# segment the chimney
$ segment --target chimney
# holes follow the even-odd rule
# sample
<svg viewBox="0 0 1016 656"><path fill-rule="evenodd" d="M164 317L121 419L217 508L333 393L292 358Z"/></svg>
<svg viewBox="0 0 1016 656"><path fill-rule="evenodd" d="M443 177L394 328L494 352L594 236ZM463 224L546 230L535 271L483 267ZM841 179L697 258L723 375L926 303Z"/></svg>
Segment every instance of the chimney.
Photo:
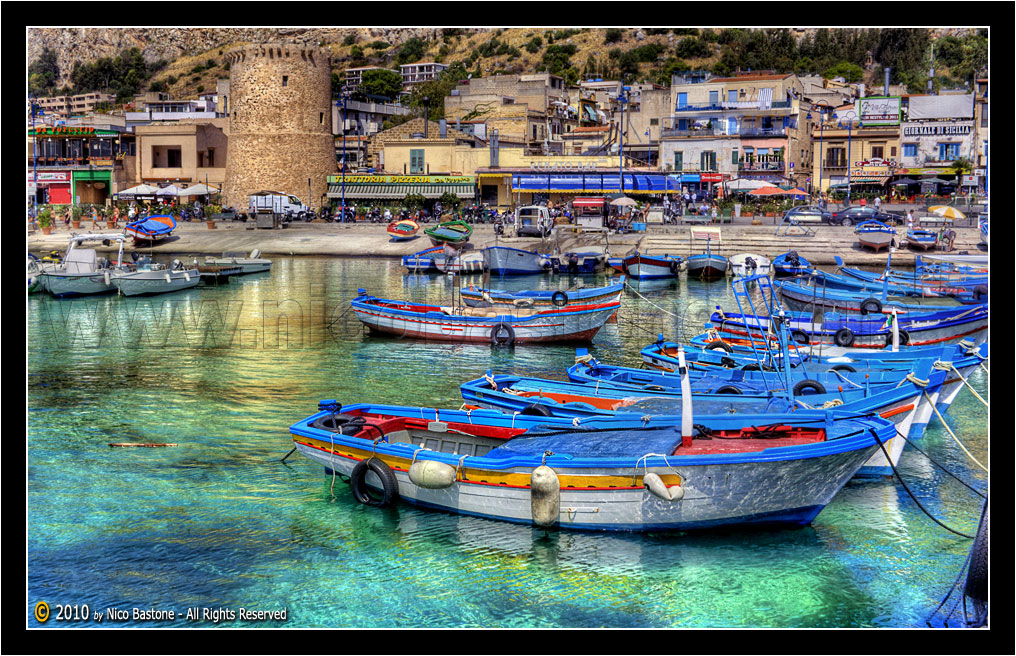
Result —
<svg viewBox="0 0 1016 656"><path fill-rule="evenodd" d="M439 122L440 130L440 136L442 139L447 137L447 124L446 119L442 118Z"/></svg>
<svg viewBox="0 0 1016 656"><path fill-rule="evenodd" d="M424 119L425 119L424 130L424 138L427 138L429 130L429 107L428 103L429 99L424 96L423 100L425 112Z"/></svg>

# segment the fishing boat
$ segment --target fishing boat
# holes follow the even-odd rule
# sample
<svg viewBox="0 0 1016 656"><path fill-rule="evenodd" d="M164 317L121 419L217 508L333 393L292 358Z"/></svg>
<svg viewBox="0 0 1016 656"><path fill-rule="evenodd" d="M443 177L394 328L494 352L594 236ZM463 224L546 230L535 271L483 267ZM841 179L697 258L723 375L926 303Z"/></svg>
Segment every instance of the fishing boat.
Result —
<svg viewBox="0 0 1016 656"><path fill-rule="evenodd" d="M113 283L113 276L125 268L123 262L123 248L127 237L122 233L111 233L107 234L81 235L72 236L62 263L57 267L39 272L40 285L56 297L100 294L114 292L118 289ZM114 241L119 243L119 250L115 261L110 261L105 258L98 257L96 249L78 247L88 241L99 241L106 245Z"/></svg>
<svg viewBox="0 0 1016 656"><path fill-rule="evenodd" d="M772 268L773 272L776 277L786 277L806 275L815 270L806 259L802 257L795 251L790 251L777 256L772 262Z"/></svg>
<svg viewBox="0 0 1016 656"><path fill-rule="evenodd" d="M206 256L204 265L211 266L240 267L240 274L245 274L258 273L271 270L272 261L261 257L261 253L260 249L254 248L249 254L245 254L237 252L224 252L221 257Z"/></svg>
<svg viewBox="0 0 1016 656"><path fill-rule="evenodd" d="M859 293L813 285L805 285L789 280L777 280L773 283L779 291L780 299L787 308L798 311L809 311L815 308L855 314L891 314L894 309L900 314L911 312L924 312L937 309L963 307L964 303L952 297L937 296L925 298L909 296L888 295L883 299L881 294L872 292Z"/></svg>
<svg viewBox="0 0 1016 656"><path fill-rule="evenodd" d="M924 251L930 250L934 250L937 240L937 233L933 231L914 229L910 229L907 233L907 242L910 247Z"/></svg>
<svg viewBox="0 0 1016 656"><path fill-rule="evenodd" d="M611 269L618 272L624 273L624 257L606 257L606 265Z"/></svg>
<svg viewBox="0 0 1016 656"><path fill-rule="evenodd" d="M989 246L989 223L987 219L979 220L979 224L980 242L984 244L986 248Z"/></svg>
<svg viewBox="0 0 1016 656"><path fill-rule="evenodd" d="M135 260L136 267L132 270L119 272L113 275L113 282L122 294L126 296L162 294L195 287L200 281L200 273L196 266L188 267L178 260L174 260L171 265L153 262L150 256L144 254Z"/></svg>
<svg viewBox="0 0 1016 656"><path fill-rule="evenodd" d="M358 319L372 331L410 338L460 342L487 343L497 346L508 346L518 343L575 342L589 342L621 305L619 301L569 306L548 309L524 308L500 311L494 308L446 307L377 298L366 294L365 290L359 289L359 295L351 301L351 306Z"/></svg>
<svg viewBox="0 0 1016 656"><path fill-rule="evenodd" d="M714 280L722 278L726 275L728 264L727 258L711 252L711 240L715 236L719 239L719 229L696 229L692 228L691 234L694 239L706 239L706 253L688 255L686 262L688 277L703 280Z"/></svg>
<svg viewBox="0 0 1016 656"><path fill-rule="evenodd" d="M573 305L593 304L619 301L624 288L624 276L618 282L601 287L581 288L562 290L534 290L512 291L484 289L470 285L461 289L460 294L463 302L470 307L562 307Z"/></svg>
<svg viewBox="0 0 1016 656"><path fill-rule="evenodd" d="M962 302L981 302L980 297L975 297L973 289L968 286L958 286L951 282L946 285L908 281L873 280L869 281L850 276L830 273L814 269L808 276L813 286L852 292L859 295L872 296L885 294L916 297L936 297L951 296Z"/></svg>
<svg viewBox="0 0 1016 656"><path fill-rule="evenodd" d="M879 221L869 220L861 223L855 228L855 232L858 236L859 241L862 247L871 248L876 252L893 244L896 233L895 229Z"/></svg>
<svg viewBox="0 0 1016 656"><path fill-rule="evenodd" d="M387 227L387 231L393 241L404 241L415 237L421 226L416 221L409 219L401 219L390 222Z"/></svg>
<svg viewBox="0 0 1016 656"><path fill-rule="evenodd" d="M756 254L746 253L732 255L728 260L730 270L733 275L739 277L744 277L754 275L767 275L771 273L772 267L770 260L764 256Z"/></svg>
<svg viewBox="0 0 1016 656"><path fill-rule="evenodd" d="M956 308L907 313L896 317L897 325L894 330L892 315L854 315L828 311L819 316L804 312L788 312L780 319L786 322L792 339L802 344L821 345L834 345L847 348L883 348L893 343L894 332L898 333L898 344L903 345L911 344L918 346L957 342L965 338L976 338L988 330L988 308L987 303ZM747 315L718 310L711 315L711 321L718 330L738 337L762 339L771 331L769 316Z"/></svg>
<svg viewBox="0 0 1016 656"><path fill-rule="evenodd" d="M438 271L434 258L443 254L443 246L438 245L418 252L410 255L403 256L401 262L403 266L414 272L419 272Z"/></svg>
<svg viewBox="0 0 1016 656"><path fill-rule="evenodd" d="M439 252L431 254L431 258L436 269L444 273L454 273L463 274L483 272L486 268L486 262L482 251L472 251L449 249L442 247ZM453 253L446 252L452 250Z"/></svg>
<svg viewBox="0 0 1016 656"><path fill-rule="evenodd" d="M424 232L430 239L432 243L437 246L442 246L445 244L450 244L454 246L465 244L469 239L472 233L472 227L462 220L452 220L439 223L435 226L425 229Z"/></svg>
<svg viewBox="0 0 1016 656"><path fill-rule="evenodd" d="M125 229L126 234L134 237L135 241L139 241L154 242L168 237L176 227L176 221L173 216L168 215L155 215L142 218L132 222L127 223Z"/></svg>
<svg viewBox="0 0 1016 656"><path fill-rule="evenodd" d="M843 266L842 258L833 256L839 266L839 271L845 276L859 280L867 284L878 285L885 281L894 286L911 288L916 290L929 288L934 289L942 287L954 288L960 291L980 286L988 286L988 273L947 273L915 272L911 273L899 271L873 272Z"/></svg>
<svg viewBox="0 0 1016 656"><path fill-rule="evenodd" d="M686 266L684 258L667 254L661 255L650 255L646 253L635 252L623 258L622 269L632 280L650 280L677 277Z"/></svg>
<svg viewBox="0 0 1016 656"><path fill-rule="evenodd" d="M486 267L492 274L505 275L524 275L543 274L551 268L550 256L532 251L502 246L490 246L483 249L483 256Z"/></svg>
<svg viewBox="0 0 1016 656"><path fill-rule="evenodd" d="M552 268L556 273L565 274L586 274L595 273L603 269L608 256L607 251L602 247L587 247L588 250L568 252L549 256Z"/></svg>
<svg viewBox="0 0 1016 656"><path fill-rule="evenodd" d="M635 429L628 419L563 420L486 412L360 405L342 406L328 399L319 403L318 412L290 426L295 449L331 473L348 477L354 498L370 506L389 506L401 500L427 508L527 524L586 530L688 530L735 526L795 526L809 524L874 452L896 435L892 423L878 417L862 418L834 411L797 413L793 416L761 415L695 416L695 426L679 431L672 425Z"/></svg>
<svg viewBox="0 0 1016 656"><path fill-rule="evenodd" d="M46 287L44 283L44 279L40 274L45 271L56 269L60 266L60 260L47 260L41 259L31 253L27 253L26 271L27 279L27 294L40 293L46 291Z"/></svg>

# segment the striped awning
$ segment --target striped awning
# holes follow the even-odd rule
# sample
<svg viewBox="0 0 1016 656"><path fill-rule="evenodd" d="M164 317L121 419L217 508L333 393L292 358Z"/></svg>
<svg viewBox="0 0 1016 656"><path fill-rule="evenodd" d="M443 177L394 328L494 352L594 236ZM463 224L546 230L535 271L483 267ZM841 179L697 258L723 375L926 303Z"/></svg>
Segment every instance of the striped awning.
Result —
<svg viewBox="0 0 1016 656"><path fill-rule="evenodd" d="M862 177L852 177L850 181L852 185L856 183L869 184L883 184L889 180L889 176L864 176Z"/></svg>
<svg viewBox="0 0 1016 656"><path fill-rule="evenodd" d="M345 184L345 198L362 199L397 200L405 198L408 194L418 194L429 199L436 199L449 192L460 198L475 198L475 187L470 184ZM333 183L329 185L327 194L328 198L341 198L343 194L343 185Z"/></svg>

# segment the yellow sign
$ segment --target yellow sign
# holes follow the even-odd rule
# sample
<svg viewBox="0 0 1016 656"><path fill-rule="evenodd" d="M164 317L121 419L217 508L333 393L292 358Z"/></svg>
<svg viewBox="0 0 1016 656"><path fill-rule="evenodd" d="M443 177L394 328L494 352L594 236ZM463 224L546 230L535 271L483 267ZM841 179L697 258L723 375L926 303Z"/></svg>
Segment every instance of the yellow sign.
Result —
<svg viewBox="0 0 1016 656"><path fill-rule="evenodd" d="M471 184L475 181L473 176L421 176L403 175L399 176L377 175L354 175L345 177L346 184L467 184ZM342 176L328 176L328 183L342 183Z"/></svg>

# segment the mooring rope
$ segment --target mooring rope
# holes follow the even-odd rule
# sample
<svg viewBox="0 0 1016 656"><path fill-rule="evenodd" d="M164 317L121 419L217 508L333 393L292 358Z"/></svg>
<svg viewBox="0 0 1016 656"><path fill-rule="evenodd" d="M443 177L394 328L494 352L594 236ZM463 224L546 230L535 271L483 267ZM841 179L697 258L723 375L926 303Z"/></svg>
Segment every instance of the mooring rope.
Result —
<svg viewBox="0 0 1016 656"><path fill-rule="evenodd" d="M985 407L989 407L989 403L982 398L978 393L969 383L955 367L951 362L949 364L950 369L958 375L962 383L967 386L977 399L981 401L985 406Z"/></svg>
<svg viewBox="0 0 1016 656"><path fill-rule="evenodd" d="M946 429L960 447L971 459L976 464L985 472L989 472L988 468L981 464L966 448L951 429L935 405L928 396L926 391L922 393L931 405L935 413L942 422Z"/></svg>
<svg viewBox="0 0 1016 656"><path fill-rule="evenodd" d="M912 441L902 434L897 427L897 436L903 439L911 448L915 449L931 462L934 465L938 467L961 484L982 498L986 498L986 495L960 478L943 465L935 460L927 453L921 449Z"/></svg>

